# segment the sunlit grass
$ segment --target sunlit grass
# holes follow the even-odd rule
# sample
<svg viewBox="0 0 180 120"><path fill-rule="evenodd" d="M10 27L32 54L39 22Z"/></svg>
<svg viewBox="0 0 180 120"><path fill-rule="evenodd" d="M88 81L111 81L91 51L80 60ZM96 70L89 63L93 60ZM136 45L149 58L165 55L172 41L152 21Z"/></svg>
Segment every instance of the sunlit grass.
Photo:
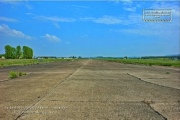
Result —
<svg viewBox="0 0 180 120"><path fill-rule="evenodd" d="M28 65L37 64L44 63L53 62L66 61L70 61L74 59L0 59L0 67L9 66L14 66L23 65L21 66Z"/></svg>
<svg viewBox="0 0 180 120"><path fill-rule="evenodd" d="M166 66L180 67L180 60L165 59L103 59L106 60L113 62L117 62L127 64L141 64L151 66L151 65Z"/></svg>

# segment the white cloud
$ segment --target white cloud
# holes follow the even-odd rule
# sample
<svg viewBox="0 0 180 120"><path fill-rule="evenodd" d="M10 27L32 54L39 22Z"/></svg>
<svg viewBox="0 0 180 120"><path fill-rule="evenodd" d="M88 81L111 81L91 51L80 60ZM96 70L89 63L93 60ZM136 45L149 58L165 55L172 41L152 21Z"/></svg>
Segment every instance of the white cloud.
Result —
<svg viewBox="0 0 180 120"><path fill-rule="evenodd" d="M80 20L85 21L91 21L96 23L107 24L120 24L122 22L120 18L116 17L110 16L105 15L105 16L98 18L90 17L80 18Z"/></svg>
<svg viewBox="0 0 180 120"><path fill-rule="evenodd" d="M35 16L34 18L38 20L48 21L57 22L73 22L77 20L73 18L65 18L61 17L49 16Z"/></svg>
<svg viewBox="0 0 180 120"><path fill-rule="evenodd" d="M172 9L172 15L173 17L172 22L144 22L142 19L142 13L131 13L128 15L124 17L122 17L122 21L121 25L125 25L127 26L126 29L110 30L110 31L114 32L118 32L124 34L126 33L131 35L132 34L136 34L144 36L156 36L156 37L165 39L174 40L179 39L179 30L180 26L179 21L180 8L179 5L180 3L176 2L157 2L150 4L148 8L146 9ZM142 7L142 5L128 3L124 2L127 4L123 5L128 8L133 8L131 7L137 6ZM125 7L124 9L126 9Z"/></svg>
<svg viewBox="0 0 180 120"><path fill-rule="evenodd" d="M20 31L13 29L9 28L9 26L4 24L2 25L0 25L0 34L9 36L21 38L26 39L32 39L32 37L27 35Z"/></svg>
<svg viewBox="0 0 180 120"><path fill-rule="evenodd" d="M130 8L126 7L125 6L124 10L132 12L136 11L136 7L128 7Z"/></svg>
<svg viewBox="0 0 180 120"><path fill-rule="evenodd" d="M18 20L11 18L0 16L0 21L9 22L18 22Z"/></svg>
<svg viewBox="0 0 180 120"><path fill-rule="evenodd" d="M125 1L127 0L123 1L123 9L126 11L132 12L136 12L137 9L141 7L141 5L137 3L132 2L134 1L129 0Z"/></svg>
<svg viewBox="0 0 180 120"><path fill-rule="evenodd" d="M25 15L33 16L35 14L28 12L24 14L27 14Z"/></svg>
<svg viewBox="0 0 180 120"><path fill-rule="evenodd" d="M72 7L79 9L88 9L90 7L88 6L81 6L77 5L73 5L69 7L73 8Z"/></svg>
<svg viewBox="0 0 180 120"><path fill-rule="evenodd" d="M145 36L143 35L147 36L158 35L158 33L148 29L143 29L145 28L142 29L139 28L135 29L129 29L115 30L110 30L113 32L125 33L130 34L135 34L142 35Z"/></svg>
<svg viewBox="0 0 180 120"><path fill-rule="evenodd" d="M60 38L56 37L58 36L47 34L46 34L43 36L42 37L50 41L59 42L60 42Z"/></svg>
<svg viewBox="0 0 180 120"><path fill-rule="evenodd" d="M55 22L53 24L56 28L60 28L59 24Z"/></svg>
<svg viewBox="0 0 180 120"><path fill-rule="evenodd" d="M21 2L19 2L14 0L15 1L11 0L13 1L9 0L0 0L0 3L6 4L17 5Z"/></svg>
<svg viewBox="0 0 180 120"><path fill-rule="evenodd" d="M154 9L171 9L172 11L172 15L176 17L179 17L180 15L180 11L179 13L180 10L180 6L179 8L180 4L179 2L170 2L172 3L168 2L169 3L165 2L154 2L156 3L152 4L151 8Z"/></svg>
<svg viewBox="0 0 180 120"><path fill-rule="evenodd" d="M17 7L24 6L28 9L32 9L33 7L33 6L29 4L27 0L26 1L24 0L0 0L0 3L7 4L8 4L14 7L14 6Z"/></svg>

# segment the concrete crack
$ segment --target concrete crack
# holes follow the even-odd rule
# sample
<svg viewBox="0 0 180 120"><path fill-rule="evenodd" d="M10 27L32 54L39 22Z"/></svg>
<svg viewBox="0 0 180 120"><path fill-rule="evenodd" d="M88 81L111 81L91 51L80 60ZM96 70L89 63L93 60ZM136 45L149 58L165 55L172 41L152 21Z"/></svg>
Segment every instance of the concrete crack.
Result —
<svg viewBox="0 0 180 120"><path fill-rule="evenodd" d="M69 78L77 71L82 68L83 65L80 66L80 67L76 69L73 73L68 76L70 77L68 77L62 81L60 82L56 85L47 93L36 102L32 105L26 109L19 115L14 119L17 120L25 113L25 112L29 110L34 106L37 104L44 98L49 94L56 88L58 87L56 86L58 86L64 82L68 80L68 78Z"/></svg>

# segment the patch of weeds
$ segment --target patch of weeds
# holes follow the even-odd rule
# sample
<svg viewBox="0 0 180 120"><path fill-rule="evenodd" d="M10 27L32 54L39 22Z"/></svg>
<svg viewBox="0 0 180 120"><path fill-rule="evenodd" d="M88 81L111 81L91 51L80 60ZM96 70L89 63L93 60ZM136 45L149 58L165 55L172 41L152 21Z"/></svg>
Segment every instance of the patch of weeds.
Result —
<svg viewBox="0 0 180 120"><path fill-rule="evenodd" d="M3 68L4 66L3 62L0 66L0 68Z"/></svg>
<svg viewBox="0 0 180 120"><path fill-rule="evenodd" d="M147 65L152 66L152 64L150 63Z"/></svg>
<svg viewBox="0 0 180 120"><path fill-rule="evenodd" d="M166 74L171 74L168 72L166 72Z"/></svg>
<svg viewBox="0 0 180 120"><path fill-rule="evenodd" d="M162 66L173 66L170 64L162 64Z"/></svg>
<svg viewBox="0 0 180 120"><path fill-rule="evenodd" d="M16 77L22 76L27 74L23 72L20 72L10 71L9 76L11 79L18 78Z"/></svg>
<svg viewBox="0 0 180 120"><path fill-rule="evenodd" d="M24 72L19 72L19 76L22 76L27 74Z"/></svg>
<svg viewBox="0 0 180 120"><path fill-rule="evenodd" d="M14 71L10 71L9 76L11 79L17 78L18 77L18 73Z"/></svg>

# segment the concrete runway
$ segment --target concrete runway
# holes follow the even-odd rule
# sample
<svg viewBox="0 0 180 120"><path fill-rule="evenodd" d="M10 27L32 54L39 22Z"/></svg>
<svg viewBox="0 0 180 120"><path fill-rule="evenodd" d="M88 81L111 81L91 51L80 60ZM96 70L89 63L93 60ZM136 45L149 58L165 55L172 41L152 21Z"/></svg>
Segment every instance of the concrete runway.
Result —
<svg viewBox="0 0 180 120"><path fill-rule="evenodd" d="M124 64L104 61L96 60L77 60L79 61L60 62L26 66L21 66L0 68L0 119L5 120L49 120L138 120L162 120L166 119L171 120L176 120L180 119L180 68L134 65ZM26 72L28 75L13 79L8 79L8 73L12 70Z"/></svg>

